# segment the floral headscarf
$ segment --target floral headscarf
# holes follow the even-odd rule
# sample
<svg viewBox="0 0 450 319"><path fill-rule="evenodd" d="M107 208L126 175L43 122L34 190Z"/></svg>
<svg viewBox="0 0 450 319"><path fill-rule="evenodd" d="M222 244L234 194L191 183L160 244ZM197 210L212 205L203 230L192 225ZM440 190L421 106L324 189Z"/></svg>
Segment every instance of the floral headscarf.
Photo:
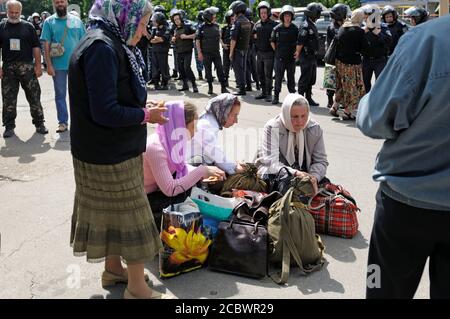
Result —
<svg viewBox="0 0 450 319"><path fill-rule="evenodd" d="M148 0L95 0L95 1L89 15L103 17L114 24L119 28L122 37L127 44L134 37L140 21L142 17L152 13L153 10L151 4Z"/></svg>
<svg viewBox="0 0 450 319"><path fill-rule="evenodd" d="M151 14L153 10L151 4L148 0L95 0L90 12L89 16L91 27L96 26L100 24L113 33L117 38L121 40L122 45L126 52L131 66L136 77L141 87L146 89L146 82L143 77L141 71L145 66L140 50L135 48L129 47L129 43L136 33L137 29L142 17Z"/></svg>
<svg viewBox="0 0 450 319"><path fill-rule="evenodd" d="M233 106L238 99L235 95L228 93L224 93L210 100L205 108L206 112L213 115L217 121L220 130L222 130L224 125L228 118L230 112Z"/></svg>

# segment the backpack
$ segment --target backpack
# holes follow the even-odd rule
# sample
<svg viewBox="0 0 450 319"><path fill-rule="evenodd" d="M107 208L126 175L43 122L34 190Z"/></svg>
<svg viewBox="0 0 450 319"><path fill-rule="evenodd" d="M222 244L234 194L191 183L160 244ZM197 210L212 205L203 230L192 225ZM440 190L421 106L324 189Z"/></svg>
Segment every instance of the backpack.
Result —
<svg viewBox="0 0 450 319"><path fill-rule="evenodd" d="M310 182L308 177L301 179L297 177L292 182L292 186L283 197L275 202L271 207L269 213L268 227L269 241L269 249L268 253L270 262L278 264L282 263L281 275L272 273L271 277L276 283L283 284L287 282L289 277L290 265L296 265L306 274L319 270L324 264L323 252L325 247L321 240L320 236L316 235L314 220L307 208L307 204L292 201L294 191L302 189L302 185Z"/></svg>

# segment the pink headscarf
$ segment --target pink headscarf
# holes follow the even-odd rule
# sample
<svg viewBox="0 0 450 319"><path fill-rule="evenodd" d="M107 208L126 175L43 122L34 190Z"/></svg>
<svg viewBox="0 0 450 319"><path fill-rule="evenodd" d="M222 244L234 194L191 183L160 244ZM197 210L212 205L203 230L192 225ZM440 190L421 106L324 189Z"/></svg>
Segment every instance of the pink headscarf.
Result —
<svg viewBox="0 0 450 319"><path fill-rule="evenodd" d="M165 105L169 110L164 114L169 120L165 125L157 125L156 132L159 138L160 142L164 148L168 156L168 160L169 168L171 172L175 170L177 179L181 178L187 174L188 172L187 166L185 162L184 155L189 134L186 128L184 112L184 101L170 101L165 103Z"/></svg>

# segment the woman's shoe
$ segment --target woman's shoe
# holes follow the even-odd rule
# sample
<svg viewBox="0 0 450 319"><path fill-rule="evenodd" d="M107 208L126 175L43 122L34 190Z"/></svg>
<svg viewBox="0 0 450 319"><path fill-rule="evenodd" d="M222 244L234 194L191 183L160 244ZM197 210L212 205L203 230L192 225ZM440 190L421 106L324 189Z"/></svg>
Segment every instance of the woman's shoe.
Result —
<svg viewBox="0 0 450 319"><path fill-rule="evenodd" d="M329 110L329 114L333 116L334 117L339 117L338 112L338 110L333 107Z"/></svg>
<svg viewBox="0 0 450 319"><path fill-rule="evenodd" d="M139 298L129 292L130 291L126 288L124 292L123 299L174 299L170 295L162 293L160 293L154 290L152 290L152 295L148 298Z"/></svg>
<svg viewBox="0 0 450 319"><path fill-rule="evenodd" d="M126 269L125 270L122 275L118 275L104 270L102 274L102 286L104 287L113 286L117 284L127 284L128 282L128 273ZM147 274L145 274L144 277L146 282L148 282L149 278Z"/></svg>
<svg viewBox="0 0 450 319"><path fill-rule="evenodd" d="M345 121L352 121L356 120L356 117L354 116L350 113L348 113L344 111L341 119Z"/></svg>

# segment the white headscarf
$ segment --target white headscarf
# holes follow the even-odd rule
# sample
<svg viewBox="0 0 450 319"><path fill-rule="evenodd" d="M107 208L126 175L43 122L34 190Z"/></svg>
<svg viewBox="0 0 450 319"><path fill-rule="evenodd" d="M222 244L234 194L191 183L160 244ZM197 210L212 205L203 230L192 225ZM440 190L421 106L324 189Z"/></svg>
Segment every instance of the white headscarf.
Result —
<svg viewBox="0 0 450 319"><path fill-rule="evenodd" d="M294 104L300 104L307 107L308 111L308 119L305 126L306 128L310 120L309 113L310 113L310 109L308 101L300 94L293 93L287 95L284 100L282 104L280 117L282 122L284 126L288 131L288 143L287 152L285 157L289 165L293 165L295 162L295 147L297 144L298 150L298 155L299 167L301 167L303 163L304 152L305 144L305 139L303 129L299 132L295 132L292 124L291 115L291 109Z"/></svg>

